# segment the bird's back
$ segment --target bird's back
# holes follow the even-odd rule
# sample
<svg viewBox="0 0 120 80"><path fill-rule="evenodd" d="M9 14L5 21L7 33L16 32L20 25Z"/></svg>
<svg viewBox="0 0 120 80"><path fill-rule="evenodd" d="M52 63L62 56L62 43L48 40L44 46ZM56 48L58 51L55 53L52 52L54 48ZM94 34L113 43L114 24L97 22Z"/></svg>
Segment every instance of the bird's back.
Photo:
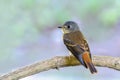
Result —
<svg viewBox="0 0 120 80"><path fill-rule="evenodd" d="M78 43L76 44L80 46L86 51L89 51L89 47L88 44L83 35L80 31L74 31L76 32L72 32L70 33L64 34L63 39L67 39L73 41L74 43Z"/></svg>

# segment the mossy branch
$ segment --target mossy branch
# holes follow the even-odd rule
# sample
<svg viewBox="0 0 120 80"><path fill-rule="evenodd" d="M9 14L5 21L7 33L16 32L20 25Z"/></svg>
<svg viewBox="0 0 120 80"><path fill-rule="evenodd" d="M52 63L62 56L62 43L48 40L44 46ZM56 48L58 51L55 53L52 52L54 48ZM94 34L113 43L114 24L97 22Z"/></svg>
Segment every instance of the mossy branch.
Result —
<svg viewBox="0 0 120 80"><path fill-rule="evenodd" d="M56 69L58 66L59 68L64 67L73 66L80 65L80 63L73 57L69 58L68 56L56 56L58 57L54 57L54 58L43 61L37 62L38 63L34 63L30 65L28 65L26 66L16 70L8 73L1 76L0 75L0 80L16 80L27 77L28 76L29 76L45 71L52 69ZM120 57L116 57L104 56L93 56L93 62L95 66L103 67L107 67L118 70L120 71Z"/></svg>

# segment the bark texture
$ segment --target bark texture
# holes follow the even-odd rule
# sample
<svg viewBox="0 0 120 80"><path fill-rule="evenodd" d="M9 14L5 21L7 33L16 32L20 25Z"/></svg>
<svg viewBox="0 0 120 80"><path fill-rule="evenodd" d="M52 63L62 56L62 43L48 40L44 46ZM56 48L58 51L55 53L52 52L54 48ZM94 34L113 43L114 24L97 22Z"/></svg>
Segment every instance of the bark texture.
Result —
<svg viewBox="0 0 120 80"><path fill-rule="evenodd" d="M29 76L45 71L52 69L54 69L64 67L73 66L80 65L80 64L72 55L71 57L67 56L59 56L43 61L39 61L41 62L34 63L30 65L28 65L19 69L16 70L8 73L6 74L4 74L0 76L0 80L16 80L27 77L28 76ZM96 66L102 67L106 67L118 70L120 71L120 57L116 57L104 56L93 56L93 64Z"/></svg>

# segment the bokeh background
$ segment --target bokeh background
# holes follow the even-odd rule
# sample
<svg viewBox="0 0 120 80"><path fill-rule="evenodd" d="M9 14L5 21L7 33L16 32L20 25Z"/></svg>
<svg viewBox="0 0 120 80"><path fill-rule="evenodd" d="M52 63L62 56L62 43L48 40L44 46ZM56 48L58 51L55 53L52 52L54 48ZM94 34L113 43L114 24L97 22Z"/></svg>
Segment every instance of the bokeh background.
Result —
<svg viewBox="0 0 120 80"><path fill-rule="evenodd" d="M72 20L77 22L80 26L81 31L83 32L87 39L89 43L90 48L93 55L119 56L120 56L120 0L0 0L0 74L6 73L26 65L39 61L45 60L51 58L55 56L68 55L68 52L62 41L62 33L57 27L57 26L62 25L65 21ZM91 75L89 71L82 66L76 66L74 67L61 68L59 71L55 70L51 70L27 77L21 80L72 80L120 80L120 73L119 71L108 68L102 67L97 67L99 73L95 75Z"/></svg>

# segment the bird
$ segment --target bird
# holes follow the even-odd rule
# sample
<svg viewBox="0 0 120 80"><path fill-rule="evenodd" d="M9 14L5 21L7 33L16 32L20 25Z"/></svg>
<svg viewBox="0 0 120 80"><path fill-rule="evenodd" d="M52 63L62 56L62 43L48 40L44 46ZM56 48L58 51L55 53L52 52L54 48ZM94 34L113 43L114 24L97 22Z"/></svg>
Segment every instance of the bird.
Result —
<svg viewBox="0 0 120 80"><path fill-rule="evenodd" d="M72 21L66 21L62 26L58 26L58 28L62 29L63 35L63 41L68 50L72 53L72 54L85 68L89 68L89 69L92 74L97 73L97 69L95 67L92 62L92 58L89 46L87 41L80 30L78 24L76 22Z"/></svg>

